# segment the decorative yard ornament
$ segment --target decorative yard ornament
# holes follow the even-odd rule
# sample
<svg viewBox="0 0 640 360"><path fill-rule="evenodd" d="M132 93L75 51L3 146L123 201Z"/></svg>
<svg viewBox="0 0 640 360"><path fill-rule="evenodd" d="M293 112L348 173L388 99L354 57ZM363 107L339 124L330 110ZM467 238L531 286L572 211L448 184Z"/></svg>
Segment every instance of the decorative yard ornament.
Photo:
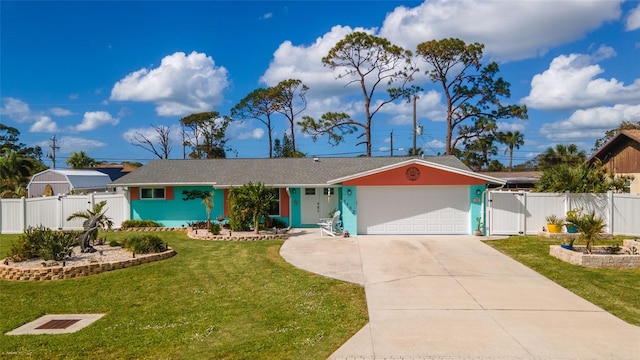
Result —
<svg viewBox="0 0 640 360"><path fill-rule="evenodd" d="M94 238L100 226L100 223L104 216L103 212L92 216L88 219L83 222L84 231L79 236L79 244L81 248L81 253L93 253L97 251L94 247L90 245L90 240Z"/></svg>

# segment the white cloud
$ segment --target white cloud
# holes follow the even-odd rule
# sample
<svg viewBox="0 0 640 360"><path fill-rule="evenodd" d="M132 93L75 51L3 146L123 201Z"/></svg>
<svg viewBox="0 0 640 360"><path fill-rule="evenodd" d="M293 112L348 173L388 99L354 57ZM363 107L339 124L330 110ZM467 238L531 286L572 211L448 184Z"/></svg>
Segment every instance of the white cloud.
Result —
<svg viewBox="0 0 640 360"><path fill-rule="evenodd" d="M247 121L232 121L229 125L227 129L226 134L229 139L246 140L255 140L263 138L265 134L265 130L261 127L254 126L254 123L259 123L256 121L251 120Z"/></svg>
<svg viewBox="0 0 640 360"><path fill-rule="evenodd" d="M69 95L69 99L74 100L79 98L79 94L75 93Z"/></svg>
<svg viewBox="0 0 640 360"><path fill-rule="evenodd" d="M8 97L3 99L3 103L0 109L0 114L6 115L13 120L19 122L26 122L34 119L28 104L19 99Z"/></svg>
<svg viewBox="0 0 640 360"><path fill-rule="evenodd" d="M571 141L583 139L596 139L602 137L606 131L617 127L624 121L635 121L640 118L640 105L626 105L620 104L610 107L599 107L576 111L568 118L557 122L544 124L541 128L540 132L549 140L556 141Z"/></svg>
<svg viewBox="0 0 640 360"><path fill-rule="evenodd" d="M266 13L261 16L261 19L271 19L273 17L273 13L269 12L271 13Z"/></svg>
<svg viewBox="0 0 640 360"><path fill-rule="evenodd" d="M497 124L497 128L499 132L506 132L510 131L512 132L519 131L517 132L523 133L524 132L526 127L524 123L517 121L513 121L515 122L498 122Z"/></svg>
<svg viewBox="0 0 640 360"><path fill-rule="evenodd" d="M332 27L331 31L316 39L313 44L296 46L289 41L283 42L274 53L273 58L267 69L259 81L269 86L273 86L283 80L294 78L299 79L312 90L309 95L321 97L347 93L353 91L354 86L345 87L346 80L336 80L341 69L334 70L324 67L321 60L337 42L341 40L347 35L355 31L361 31L372 32L361 28L354 29L338 25Z"/></svg>
<svg viewBox="0 0 640 360"><path fill-rule="evenodd" d="M73 114L70 110L57 107L55 107L50 109L49 110L49 111L52 115L57 116L68 116Z"/></svg>
<svg viewBox="0 0 640 360"><path fill-rule="evenodd" d="M188 55L182 52L177 52L162 59L160 66L153 69L144 68L131 73L116 83L111 92L110 100L127 101L152 102L156 104L156 112L162 116L179 116L197 112L209 111L223 101L223 91L228 87L227 70L223 67L216 67L212 58L203 53L194 52Z"/></svg>
<svg viewBox="0 0 640 360"><path fill-rule="evenodd" d="M490 1L474 0L460 1L435 0L423 2L420 6L412 8L401 6L388 14L380 31L380 35L403 47L414 50L417 44L428 40L454 37L462 39L466 42L479 42L485 44L486 53L503 61L534 57L546 53L548 49L561 45L580 38L590 31L599 28L604 22L618 19L621 14L620 4L623 0L609 1L595 1L569 0L553 2L543 1Z"/></svg>
<svg viewBox="0 0 640 360"><path fill-rule="evenodd" d="M569 55L561 55L553 59L548 69L541 74L535 75L532 80L530 94L522 99L521 102L532 108L550 110L596 106L608 103L637 103L640 99L640 79L636 79L633 84L626 85L614 78L608 80L596 77L605 71L598 65L593 63L593 57L585 54L571 54Z"/></svg>
<svg viewBox="0 0 640 360"><path fill-rule="evenodd" d="M640 3L635 9L631 10L626 20L625 26L627 31L631 31L635 30L640 29Z"/></svg>
<svg viewBox="0 0 640 360"><path fill-rule="evenodd" d="M99 141L76 137L62 136L64 137L59 138L58 144L60 147L59 153L64 154L68 154L82 150L86 152L96 148L105 147L107 144ZM49 147L50 143L47 139L36 144L44 149Z"/></svg>
<svg viewBox="0 0 640 360"><path fill-rule="evenodd" d="M103 125L116 125L120 122L118 118L113 118L108 112L102 111L97 111L93 112L85 112L83 119L81 123L75 127L75 130L80 131L88 131L93 130Z"/></svg>
<svg viewBox="0 0 640 360"><path fill-rule="evenodd" d="M33 123L29 129L29 132L36 133L44 132L47 133L53 133L59 130L56 123L48 116L39 116L39 118Z"/></svg>
<svg viewBox="0 0 640 360"><path fill-rule="evenodd" d="M255 128L249 131L243 132L237 135L237 139L239 140L256 139L261 139L264 135L265 131L263 129L259 128Z"/></svg>

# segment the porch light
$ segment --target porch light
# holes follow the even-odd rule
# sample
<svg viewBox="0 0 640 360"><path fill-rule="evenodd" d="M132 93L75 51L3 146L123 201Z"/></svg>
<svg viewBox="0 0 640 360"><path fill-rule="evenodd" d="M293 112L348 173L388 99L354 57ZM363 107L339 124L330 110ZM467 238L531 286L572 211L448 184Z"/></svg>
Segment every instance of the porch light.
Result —
<svg viewBox="0 0 640 360"><path fill-rule="evenodd" d="M352 194L352 190L350 189L347 190L347 195L351 196Z"/></svg>

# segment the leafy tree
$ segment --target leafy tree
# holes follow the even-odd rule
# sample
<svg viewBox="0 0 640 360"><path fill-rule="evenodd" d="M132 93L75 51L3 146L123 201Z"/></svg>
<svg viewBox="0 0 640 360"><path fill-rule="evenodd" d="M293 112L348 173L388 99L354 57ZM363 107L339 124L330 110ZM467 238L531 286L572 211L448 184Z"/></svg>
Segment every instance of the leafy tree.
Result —
<svg viewBox="0 0 640 360"><path fill-rule="evenodd" d="M468 159L473 159L472 163L475 163L470 167L480 170L483 168L488 168L491 162L490 157L491 156L497 155L497 148L494 143L496 139L493 134L484 134L471 141L465 141L465 149L467 153L474 153L478 155L472 156L467 155Z"/></svg>
<svg viewBox="0 0 640 360"><path fill-rule="evenodd" d="M340 68L344 71L337 78L347 78L347 85L356 84L361 89L364 100L364 111L365 119L361 121L356 120L344 113L327 112L318 121L306 115L299 124L303 132L311 135L314 140L323 135L329 135L329 143L336 145L344 140L344 135L355 133L359 128L363 131L357 138L363 138L357 145L366 145L366 156L371 156L371 134L372 120L382 107L399 99L409 100L414 93L418 91L418 87L408 85L413 79L413 75L417 70L413 64L411 51L390 43L387 39L362 32L355 32L348 35L336 44L322 60L323 64L332 69ZM374 101L380 87L387 87L387 96ZM398 87L390 87L395 83L399 83Z"/></svg>
<svg viewBox="0 0 640 360"><path fill-rule="evenodd" d="M264 218L266 224L270 220L269 213L272 205L278 201L272 189L259 182L255 184L251 182L240 187L230 189L229 198L231 216L238 216L242 219L251 219L254 227L254 231L257 235L259 231L260 220ZM234 229L235 223L230 220L231 227Z"/></svg>
<svg viewBox="0 0 640 360"><path fill-rule="evenodd" d="M538 162L538 166L543 170L547 168L563 164L578 164L586 161L586 152L579 150L578 146L574 144L565 145L559 144L554 148L550 147L543 153L539 155Z"/></svg>
<svg viewBox="0 0 640 360"><path fill-rule="evenodd" d="M502 119L515 118L528 119L526 106L508 105L502 105L501 98L510 98L510 84L501 78L495 78L499 70L498 63L492 62L482 68L483 45L479 43L467 44L460 39L451 38L439 40L433 40L422 43L417 46L416 54L432 66L426 73L432 81L441 85L445 95L447 111L446 154L451 155L459 141L469 140L478 137L484 133L494 130L496 121ZM458 128L458 135L453 133Z"/></svg>
<svg viewBox="0 0 640 360"><path fill-rule="evenodd" d="M273 147L274 154L274 158L295 157L303 157L307 156L303 153L295 150L292 137L285 133L284 132L282 142L278 138L274 142L274 149Z"/></svg>
<svg viewBox="0 0 640 360"><path fill-rule="evenodd" d="M285 116L289 122L290 128L290 136L292 153L296 154L297 150L295 139L295 121L296 117L305 110L307 105L306 92L310 89L298 79L289 79L280 82L275 88L277 95L277 101L280 105L276 107L276 111Z"/></svg>
<svg viewBox="0 0 640 360"><path fill-rule="evenodd" d="M536 185L536 190L542 192L563 192L568 191L572 193L603 193L610 190L618 192L623 190L629 177L627 176L616 176L615 174L607 172L607 169L598 162L591 164L581 162L576 164L567 163L563 163L545 168L541 177Z"/></svg>
<svg viewBox="0 0 640 360"><path fill-rule="evenodd" d="M6 149L0 159L0 198L18 198L27 196L26 186L28 182L29 177L32 173L33 166L33 162L26 158L20 155L14 150Z"/></svg>
<svg viewBox="0 0 640 360"><path fill-rule="evenodd" d="M231 113L231 117L238 119L255 119L263 123L267 129L269 145L269 158L273 158L273 141L272 137L273 129L272 116L282 109L280 101L281 90L277 88L260 88L253 91L232 108Z"/></svg>
<svg viewBox="0 0 640 360"><path fill-rule="evenodd" d="M640 130L640 120L635 122L623 121L617 128L606 131L604 137L597 139L592 150L594 152L598 150L619 132L623 130Z"/></svg>
<svg viewBox="0 0 640 360"><path fill-rule="evenodd" d="M168 159L172 149L170 135L170 128L162 125L158 126L152 126L155 132L155 137L148 137L139 132L136 132L131 143L136 146L140 147L152 153L160 159Z"/></svg>
<svg viewBox="0 0 640 360"><path fill-rule="evenodd" d="M97 164L95 159L88 156L85 152L81 150L82 151L76 152L72 152L70 156L67 158L66 163L72 167L70 168L77 169L81 169L92 168Z"/></svg>
<svg viewBox="0 0 640 360"><path fill-rule="evenodd" d="M222 116L216 111L192 114L180 119L180 123L185 127L190 130L189 136L185 141L186 145L191 147L191 152L188 157L195 159L226 158L226 151L231 150L226 146L227 140L225 132L230 123L231 119L225 116Z"/></svg>
<svg viewBox="0 0 640 360"><path fill-rule="evenodd" d="M408 149L407 156L419 156L424 155L424 149L422 148L412 148L414 147Z"/></svg>
<svg viewBox="0 0 640 360"><path fill-rule="evenodd" d="M213 201L214 195L214 191L189 190L183 190L182 192L184 201L192 200L196 199L200 199L205 207L207 218L207 229L211 228L211 213L214 207L214 203Z"/></svg>
<svg viewBox="0 0 640 360"><path fill-rule="evenodd" d="M519 149L524 143L524 135L518 131L508 131L506 132L500 132L496 133L497 140L508 146L505 150L505 154L509 151L509 171L512 171L513 167L512 162L513 158L513 154L514 148Z"/></svg>

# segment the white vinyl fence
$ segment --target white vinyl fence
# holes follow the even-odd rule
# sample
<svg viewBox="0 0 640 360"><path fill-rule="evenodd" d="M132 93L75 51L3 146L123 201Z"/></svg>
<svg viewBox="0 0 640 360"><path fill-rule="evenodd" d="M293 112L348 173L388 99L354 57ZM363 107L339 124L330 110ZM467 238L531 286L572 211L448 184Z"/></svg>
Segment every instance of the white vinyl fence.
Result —
<svg viewBox="0 0 640 360"><path fill-rule="evenodd" d="M130 218L130 205L124 194L106 194L93 193L86 195L76 195L45 197L38 198L0 199L0 234L21 233L28 227L42 225L51 229L72 230L82 230L83 219L77 219L70 221L66 220L68 216L76 212L81 212L93 208L94 204L106 200L106 216L112 219L115 228L119 228L122 222Z"/></svg>
<svg viewBox="0 0 640 360"><path fill-rule="evenodd" d="M488 235L513 235L524 234L531 235L536 234L546 227L546 216L551 215L565 217L568 210L581 209L586 212L595 211L596 215L602 217L606 225L605 232L616 235L629 235L640 236L640 195L620 194L611 192L592 194L514 192L502 191L493 191L488 193L487 213Z"/></svg>

